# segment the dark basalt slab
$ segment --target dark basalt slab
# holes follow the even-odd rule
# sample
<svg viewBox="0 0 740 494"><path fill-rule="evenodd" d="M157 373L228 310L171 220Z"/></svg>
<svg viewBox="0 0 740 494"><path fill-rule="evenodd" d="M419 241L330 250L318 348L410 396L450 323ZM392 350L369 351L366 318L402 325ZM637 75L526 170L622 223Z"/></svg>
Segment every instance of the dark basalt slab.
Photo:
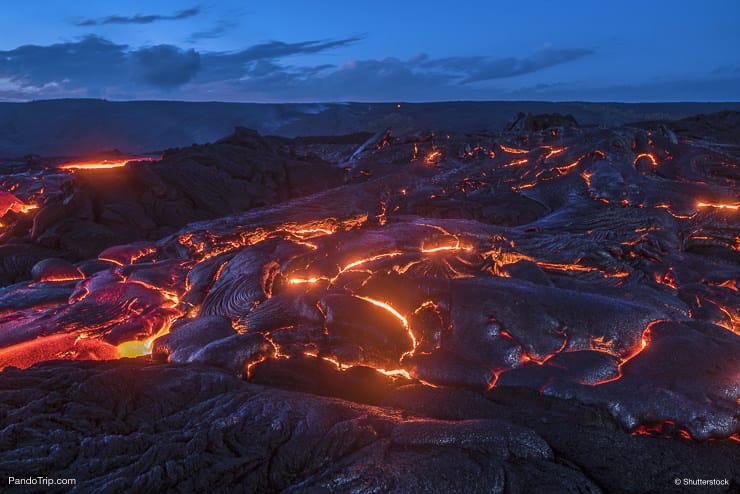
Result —
<svg viewBox="0 0 740 494"><path fill-rule="evenodd" d="M675 478L727 478L729 486L716 490L727 492L740 486L740 471L736 461L740 448L737 441L712 441L701 444L681 438L668 439L626 435L605 410L514 388L501 389L486 399L474 392L415 385L385 388L378 383L367 388L368 378L347 382L338 390L378 403L374 406L249 383L223 370L201 365L152 364L139 360L107 362L48 362L25 370L5 369L0 385L0 475L25 477L43 474L56 478L76 478L78 485L64 492L195 491L201 490L251 492L279 491L296 492L627 492L672 491ZM316 386L330 374L320 365L297 367L295 377ZM29 492L28 487L8 487L5 492ZM640 475L623 475L638 470Z"/></svg>

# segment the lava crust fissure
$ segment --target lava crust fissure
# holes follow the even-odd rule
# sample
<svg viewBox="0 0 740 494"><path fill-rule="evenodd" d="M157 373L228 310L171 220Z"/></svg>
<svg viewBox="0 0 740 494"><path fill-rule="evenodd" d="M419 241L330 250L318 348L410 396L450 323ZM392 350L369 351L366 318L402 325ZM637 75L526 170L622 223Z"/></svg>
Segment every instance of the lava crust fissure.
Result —
<svg viewBox="0 0 740 494"><path fill-rule="evenodd" d="M3 179L0 200L1 279L8 285L0 290L0 367L30 368L3 372L4 463L18 469L33 434L47 426L27 423L14 406L47 414L53 400L38 393L56 366L63 370L58 398L74 416L92 414L89 434L81 421L65 423L49 440L62 449L81 434L86 438L73 453L49 452L49 468L91 468L85 486L103 491L123 488L122 479L136 476L139 488L202 489L211 477L250 489L310 491L316 489L358 490L362 484L381 490L460 489L457 478L476 479L469 489L525 491L541 480L557 490L593 492L615 480L588 454L612 441L621 452L652 454L657 436L671 437L670 454L683 459L702 447L712 459L737 450L740 421L740 235L736 147L712 146L662 124L652 130L581 128L563 116L549 116L542 127L525 118L502 134L434 134L396 138L391 132L347 137L340 145L311 140L268 138L244 129L214 144L167 152L161 160L131 162L115 167L61 167ZM134 362L32 364L55 360L106 360L150 354L156 365ZM126 467L112 456L93 467L92 458L106 448L138 460ZM186 464L205 451L203 480L188 478ZM148 407L164 406L177 389L194 396L172 399L174 409L146 417ZM540 423L533 412L516 417L513 396L544 414ZM115 418L98 409L107 399L129 408ZM666 458L648 479L676 471ZM629 479L625 491L640 490L646 479ZM71 395L77 377L81 394L89 393L90 401ZM638 461L621 457L613 460L626 468ZM141 449L124 445L132 433ZM163 439L167 445L142 453ZM592 441L577 453L577 441Z"/></svg>

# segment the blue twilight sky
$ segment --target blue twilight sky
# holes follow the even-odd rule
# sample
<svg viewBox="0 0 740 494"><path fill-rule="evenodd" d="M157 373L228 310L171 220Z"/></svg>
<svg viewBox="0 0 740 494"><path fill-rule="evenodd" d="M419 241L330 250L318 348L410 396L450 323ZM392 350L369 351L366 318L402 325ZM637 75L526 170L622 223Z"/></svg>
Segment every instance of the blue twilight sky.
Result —
<svg viewBox="0 0 740 494"><path fill-rule="evenodd" d="M160 99L272 102L315 101L430 101L472 99L510 100L661 101L740 101L740 0L507 1L499 0L415 1L287 1L257 2L246 0L200 1L139 0L123 2L33 0L4 4L0 27L0 102L67 97L91 97L115 100Z"/></svg>

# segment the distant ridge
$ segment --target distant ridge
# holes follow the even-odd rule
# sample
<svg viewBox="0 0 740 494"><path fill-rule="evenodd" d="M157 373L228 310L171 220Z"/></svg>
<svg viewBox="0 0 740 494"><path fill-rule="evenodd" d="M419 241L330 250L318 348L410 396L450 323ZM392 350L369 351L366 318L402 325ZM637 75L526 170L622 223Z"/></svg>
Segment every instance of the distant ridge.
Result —
<svg viewBox="0 0 740 494"><path fill-rule="evenodd" d="M46 156L79 156L117 148L127 153L142 153L214 141L229 133L237 126L252 128L261 133L292 137L304 135L336 135L362 131L376 131L391 127L396 134L421 131L434 128L468 132L500 130L518 112L571 114L580 124L613 126L639 121L679 119L698 114L732 110L740 111L740 103L605 103L513 101L423 103L311 103L272 104L162 101L140 101L120 102L92 99L59 99L16 103L0 103L0 158L12 158L30 154Z"/></svg>

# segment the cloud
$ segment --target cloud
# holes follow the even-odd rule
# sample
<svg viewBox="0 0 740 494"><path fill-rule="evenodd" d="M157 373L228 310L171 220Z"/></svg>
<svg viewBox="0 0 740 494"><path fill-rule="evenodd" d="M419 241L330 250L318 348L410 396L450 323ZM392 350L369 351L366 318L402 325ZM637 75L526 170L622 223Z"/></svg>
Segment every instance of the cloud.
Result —
<svg viewBox="0 0 740 494"><path fill-rule="evenodd" d="M201 40L208 39L214 39L219 38L232 29L238 26L238 22L232 19L221 19L212 28L201 31L194 32L188 36L187 41L189 43L194 43Z"/></svg>
<svg viewBox="0 0 740 494"><path fill-rule="evenodd" d="M66 91L78 97L81 92L90 97L121 97L136 98L139 93L152 96L152 89L166 91L162 95L172 96L174 89L194 80L201 84L235 81L245 78L260 78L272 73L278 78L284 77L287 69L275 62L293 55L318 53L356 43L360 37L331 40L314 40L292 43L274 41L258 44L236 52L220 52L200 53L193 49L183 49L173 45L163 44L135 49L127 45L114 43L102 37L91 35L78 40L46 46L28 45L0 52L0 78L12 82L12 90L0 87L0 91L7 97L17 97L25 92L31 97L42 97L47 93L56 97ZM307 69L306 74L321 71L324 67Z"/></svg>
<svg viewBox="0 0 740 494"><path fill-rule="evenodd" d="M248 59L253 60L279 58L296 54L305 54L316 53L333 48L347 46L355 43L363 39L362 35L353 37L336 40L316 40L293 43L286 43L279 41L271 41L266 43L255 45L241 52L240 55Z"/></svg>
<svg viewBox="0 0 740 494"><path fill-rule="evenodd" d="M612 84L600 85L593 85L583 81L575 83L543 84L521 87L504 92L501 98L510 100L531 99L557 101L639 102L740 102L740 77L736 74L728 74L721 77L702 76L693 79L683 78L666 78L658 81L623 83L616 82Z"/></svg>
<svg viewBox="0 0 740 494"><path fill-rule="evenodd" d="M295 42L269 41L231 52L201 52L168 44L140 47L118 44L98 36L90 36L74 41L44 46L28 45L0 52L0 79L8 82L0 86L0 97L10 98L79 97L102 97L116 99L158 98L200 100L263 101L291 101L396 100L419 101L461 99L487 99L505 97L506 86L495 81L539 72L554 66L574 61L591 54L587 49L545 49L524 57L495 58L484 56L433 58L423 54L405 60L393 57L345 61L339 64L293 65L290 57L343 49L359 42L365 37L359 35L339 39L311 40ZM534 89L533 95L546 90ZM555 83L548 79L541 82Z"/></svg>
<svg viewBox="0 0 740 494"><path fill-rule="evenodd" d="M0 76L14 81L21 87L41 87L47 84L65 81L68 86L94 87L117 83L122 75L122 69L127 63L129 46L125 45L118 45L97 36L88 36L77 42L55 44L48 46L25 45L12 50L0 51Z"/></svg>
<svg viewBox="0 0 740 494"><path fill-rule="evenodd" d="M248 94L268 94L274 100L291 99L317 101L356 100L434 99L445 93L450 94L462 93L455 85L455 75L419 70L415 63L390 57L379 60L354 60L338 66L302 67L279 66L270 72L260 71L251 72L235 84L240 90Z"/></svg>
<svg viewBox="0 0 740 494"><path fill-rule="evenodd" d="M544 49L524 58L507 58L495 59L483 56L432 58L425 54L420 54L408 60L389 57L377 60L354 60L336 67L324 66L319 70L309 71L304 67L299 68L275 64L268 69L263 65L254 66L253 70L248 70L238 83L239 89L248 94L269 94L276 98L294 98L310 100L418 100L484 98L496 97L495 92L472 87L471 83L497 80L536 72L586 56L593 52L583 49ZM263 52L262 47L254 47L256 51ZM273 50L264 50L266 55Z"/></svg>
<svg viewBox="0 0 740 494"><path fill-rule="evenodd" d="M496 59L485 57L452 57L434 60L424 60L423 65L429 68L436 68L464 74L460 83L465 84L513 77L536 72L551 67L573 61L592 54L592 50L584 49L557 49L547 48L536 52L524 58L516 58L512 57Z"/></svg>
<svg viewBox="0 0 740 494"><path fill-rule="evenodd" d="M164 21L181 20L196 16L201 12L200 7L193 7L175 13L171 15L141 14L136 14L132 16L127 16L113 15L100 18L82 20L74 23L76 25L82 27L96 26L114 24L150 24L155 22Z"/></svg>
<svg viewBox="0 0 740 494"><path fill-rule="evenodd" d="M88 36L77 42L60 43L44 47L29 45L6 51L0 51L0 77L12 81L17 91L24 91L35 96L45 94L37 88L51 87L55 88L54 94L64 92L65 88L76 95L82 90L86 90L89 97L105 96L110 89L128 87L132 92L142 85L168 89L184 84L196 75L200 67L200 55L193 50L184 50L172 45L158 45L133 50L127 45L120 45L96 36Z"/></svg>
<svg viewBox="0 0 740 494"><path fill-rule="evenodd" d="M151 85L170 88L184 84L193 78L200 68L200 55L192 49L185 51L171 45L159 45L148 48L144 48L131 53L131 60L134 65L135 73L145 82Z"/></svg>
<svg viewBox="0 0 740 494"><path fill-rule="evenodd" d="M351 45L364 38L358 36L334 40L315 40L293 43L287 43L279 41L272 41L255 45L236 52L218 52L204 53L202 57L202 67L198 79L202 82L211 81L234 80L243 78L250 63L262 60L275 60L295 55L316 53Z"/></svg>

